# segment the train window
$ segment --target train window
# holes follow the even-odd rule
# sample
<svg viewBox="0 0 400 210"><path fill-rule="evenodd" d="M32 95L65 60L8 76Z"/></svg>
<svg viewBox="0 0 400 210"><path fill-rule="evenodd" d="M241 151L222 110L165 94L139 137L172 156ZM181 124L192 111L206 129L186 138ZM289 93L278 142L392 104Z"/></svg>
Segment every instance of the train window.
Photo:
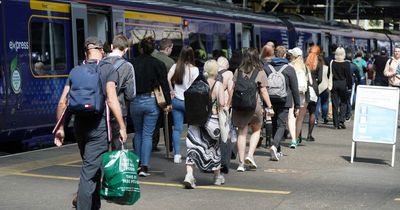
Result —
<svg viewBox="0 0 400 210"><path fill-rule="evenodd" d="M46 75L53 74L64 73L67 67L66 62L66 49L65 38L64 25L60 23L48 22L30 22L31 50L31 67L37 75Z"/></svg>
<svg viewBox="0 0 400 210"><path fill-rule="evenodd" d="M170 56L175 60L177 60L178 57L183 46L183 40L182 38L183 36L181 31L164 31L162 37L163 38L167 38L172 40L173 44L173 48L172 52Z"/></svg>
<svg viewBox="0 0 400 210"><path fill-rule="evenodd" d="M228 46L227 35L225 34L213 34L213 51L216 50L221 50L222 55L228 58Z"/></svg>
<svg viewBox="0 0 400 210"><path fill-rule="evenodd" d="M146 37L151 37L155 38L156 36L155 32L154 30L144 29L133 29L135 30L130 30L129 37L129 41L131 45L131 47L128 53L129 55L129 59L132 59L136 57L140 54L139 51L139 41Z"/></svg>
<svg viewBox="0 0 400 210"><path fill-rule="evenodd" d="M190 33L189 36L190 45L193 49L195 52L195 56L202 59L207 59L206 42L206 34L198 33Z"/></svg>

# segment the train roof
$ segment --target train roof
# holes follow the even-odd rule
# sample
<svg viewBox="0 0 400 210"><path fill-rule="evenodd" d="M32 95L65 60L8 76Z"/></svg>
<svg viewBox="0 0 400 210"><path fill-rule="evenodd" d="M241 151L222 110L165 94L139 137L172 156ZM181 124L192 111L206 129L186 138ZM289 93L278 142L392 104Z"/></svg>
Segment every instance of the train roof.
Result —
<svg viewBox="0 0 400 210"><path fill-rule="evenodd" d="M229 6L229 4L215 3L215 5L203 5L192 3L171 1L165 0L166 1L142 0L120 0L120 2L133 3L140 5L161 8L168 8L167 12L177 12L183 15L187 15L187 16L211 19L216 18L226 18L234 20L239 20L242 22L256 23L261 25L275 23L284 26L284 23L278 18L272 15L255 13L246 9L241 9L237 7ZM207 15L208 17L203 16Z"/></svg>

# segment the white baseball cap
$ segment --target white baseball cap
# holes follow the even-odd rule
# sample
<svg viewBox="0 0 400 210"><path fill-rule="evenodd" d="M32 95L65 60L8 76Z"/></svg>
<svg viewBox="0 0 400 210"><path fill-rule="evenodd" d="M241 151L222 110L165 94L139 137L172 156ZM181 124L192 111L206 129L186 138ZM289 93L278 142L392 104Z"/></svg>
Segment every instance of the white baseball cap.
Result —
<svg viewBox="0 0 400 210"><path fill-rule="evenodd" d="M303 53L301 49L297 47L294 48L289 50L288 49L288 53L289 53L294 56L296 57L304 55L303 54Z"/></svg>

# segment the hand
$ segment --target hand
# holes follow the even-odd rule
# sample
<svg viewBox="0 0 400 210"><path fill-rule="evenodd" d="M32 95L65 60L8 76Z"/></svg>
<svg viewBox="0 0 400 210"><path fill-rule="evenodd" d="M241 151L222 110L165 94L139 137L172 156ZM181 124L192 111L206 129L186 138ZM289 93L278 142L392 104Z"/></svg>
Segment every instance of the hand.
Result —
<svg viewBox="0 0 400 210"><path fill-rule="evenodd" d="M55 134L54 143L57 147L58 147L62 146L63 142L63 141L65 137L64 129L62 128L61 128L57 130Z"/></svg>
<svg viewBox="0 0 400 210"><path fill-rule="evenodd" d="M171 112L172 110L172 106L171 105L167 105L167 106L168 107L164 108L164 112Z"/></svg>
<svg viewBox="0 0 400 210"><path fill-rule="evenodd" d="M170 91L171 100L172 99L175 97L175 91Z"/></svg>
<svg viewBox="0 0 400 210"><path fill-rule="evenodd" d="M120 132L120 141L123 143L125 143L127 139L127 136L126 129L120 129L119 134Z"/></svg>
<svg viewBox="0 0 400 210"><path fill-rule="evenodd" d="M266 116L272 117L273 115L274 117L274 113L275 114L273 109L271 108L266 108L265 111Z"/></svg>
<svg viewBox="0 0 400 210"><path fill-rule="evenodd" d="M293 112L294 114L294 116L296 119L299 114L299 108L294 108Z"/></svg>

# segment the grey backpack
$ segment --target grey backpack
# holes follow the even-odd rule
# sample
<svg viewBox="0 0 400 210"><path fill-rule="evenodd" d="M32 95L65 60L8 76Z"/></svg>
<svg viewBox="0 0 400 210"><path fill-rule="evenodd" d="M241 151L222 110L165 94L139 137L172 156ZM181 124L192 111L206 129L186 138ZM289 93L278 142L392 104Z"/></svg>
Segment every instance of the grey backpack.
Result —
<svg viewBox="0 0 400 210"><path fill-rule="evenodd" d="M285 64L279 71L276 71L274 67L272 65L268 65L271 71L267 78L267 88L270 99L274 102L285 102L286 100L287 94L286 81L285 77L282 73L285 68L289 65Z"/></svg>

